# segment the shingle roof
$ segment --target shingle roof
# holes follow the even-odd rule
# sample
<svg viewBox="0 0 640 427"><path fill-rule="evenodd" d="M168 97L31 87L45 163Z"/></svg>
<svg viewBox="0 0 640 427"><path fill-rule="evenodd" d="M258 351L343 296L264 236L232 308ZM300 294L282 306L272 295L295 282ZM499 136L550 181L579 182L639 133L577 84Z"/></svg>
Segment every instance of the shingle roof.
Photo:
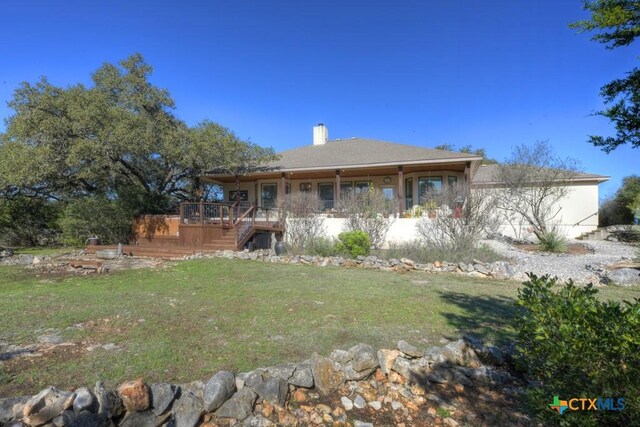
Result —
<svg viewBox="0 0 640 427"><path fill-rule="evenodd" d="M434 149L362 138L332 140L322 145L309 145L279 153L282 158L271 165L282 170L342 167L365 165L371 165L398 164L415 162L462 161L481 160L481 157L471 154Z"/></svg>
<svg viewBox="0 0 640 427"><path fill-rule="evenodd" d="M472 179L472 184L488 184L493 183L498 184L495 178L497 175L499 165L493 164L481 165L476 172ZM607 181L610 177L601 175L584 173L576 173L574 180L587 181L591 180L601 182Z"/></svg>

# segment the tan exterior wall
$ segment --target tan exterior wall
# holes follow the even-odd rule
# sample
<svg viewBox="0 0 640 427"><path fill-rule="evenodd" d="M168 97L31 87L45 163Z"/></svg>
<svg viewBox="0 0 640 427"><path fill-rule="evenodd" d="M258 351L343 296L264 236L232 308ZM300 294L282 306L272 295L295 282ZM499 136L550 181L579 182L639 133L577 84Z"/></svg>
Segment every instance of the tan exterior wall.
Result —
<svg viewBox="0 0 640 427"><path fill-rule="evenodd" d="M441 177L443 185L447 185L449 176L456 176L458 184L464 182L464 174L461 172L449 171L426 171L420 172L404 173L404 179L411 178L412 184L413 204L418 204L418 182L419 178L430 178ZM396 174L385 176L373 176L363 175L355 177L341 177L340 181L342 185L347 182L366 182L371 181L376 188L393 188L395 197L397 198L398 192L398 180L399 176ZM275 184L278 189L278 197L281 197L280 190L280 179L269 179L267 180L259 180L255 182L244 182L240 183L240 191L248 191L248 202L256 202L259 206L263 203L260 199L262 184ZM286 183L292 192L299 192L301 188L300 184L311 184L311 192L318 192L318 184L323 183L331 183L335 185L336 180L333 176L332 178L310 179L300 178L286 179ZM233 191L237 188L235 183L223 184L224 194L224 201L234 201L229 199L229 192ZM386 177L390 179L390 182L385 182ZM334 199L336 190L334 186ZM408 190L405 188L405 196Z"/></svg>

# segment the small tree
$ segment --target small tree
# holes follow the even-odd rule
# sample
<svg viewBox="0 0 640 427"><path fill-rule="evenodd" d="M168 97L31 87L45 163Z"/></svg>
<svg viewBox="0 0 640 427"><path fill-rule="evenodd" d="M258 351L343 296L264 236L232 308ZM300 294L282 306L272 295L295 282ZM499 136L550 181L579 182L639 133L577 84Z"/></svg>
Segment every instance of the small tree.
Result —
<svg viewBox="0 0 640 427"><path fill-rule="evenodd" d="M474 189L472 196L467 196L464 185L447 186L439 191L431 191L426 195L426 199L434 202L438 207L438 214L433 218L421 218L416 225L418 232L427 246L457 253L467 253L473 250L482 238L496 231L500 224L499 217L496 213L497 209L497 198L495 193L485 189Z"/></svg>
<svg viewBox="0 0 640 427"><path fill-rule="evenodd" d="M393 221L389 219L390 207L390 202L380 190L375 188L370 184L368 190L360 192L351 192L343 194L340 199L338 209L341 214L346 216L347 220L345 225L346 231L355 231L360 230L365 232L369 237L371 244L374 248L379 248L384 244L387 233Z"/></svg>
<svg viewBox="0 0 640 427"><path fill-rule="evenodd" d="M288 243L294 248L301 249L306 248L314 241L326 234L326 230L324 224L324 220L319 215L323 208L323 204L317 193L309 192L296 192L286 196L284 203L281 210L281 218L286 219L286 225L285 236Z"/></svg>
<svg viewBox="0 0 640 427"><path fill-rule="evenodd" d="M556 157L550 144L545 141L540 141L531 146L523 145L515 147L510 158L498 166L496 175L492 178L499 183L499 207L508 212L512 212L524 218L538 239L542 238L548 233L554 230L553 223L562 210L557 203L569 193L569 188L566 184L576 177L577 169L577 164L575 160L569 158L563 159Z"/></svg>

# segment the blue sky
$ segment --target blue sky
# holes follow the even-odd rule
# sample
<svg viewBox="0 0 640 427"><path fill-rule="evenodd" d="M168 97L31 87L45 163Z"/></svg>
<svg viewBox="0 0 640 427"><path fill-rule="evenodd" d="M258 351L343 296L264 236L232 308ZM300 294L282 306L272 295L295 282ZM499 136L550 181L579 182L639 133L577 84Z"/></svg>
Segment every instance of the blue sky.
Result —
<svg viewBox="0 0 640 427"><path fill-rule="evenodd" d="M339 0L271 1L264 0L190 1L67 0L63 1L2 0L0 8L0 118L12 114L5 105L19 84L46 75L53 84L64 86L81 82L90 84L90 74L104 62L115 62L139 51L154 68L153 83L169 90L177 104L176 115L191 125L208 118L229 127L241 137L279 151L311 143L313 125L321 121L328 126L330 138L360 136L428 147L445 144L485 147L489 156L502 160L510 154L511 146L549 139L560 155L579 159L585 171L612 176L611 181L600 186L602 196L617 190L623 176L640 173L640 150L622 147L608 155L587 143L587 134L612 134L613 126L605 119L589 115L603 106L598 90L606 82L622 76L637 64L637 46L609 50L568 28L568 23L586 17L579 0L499 1L484 0L450 1L349 1Z"/></svg>

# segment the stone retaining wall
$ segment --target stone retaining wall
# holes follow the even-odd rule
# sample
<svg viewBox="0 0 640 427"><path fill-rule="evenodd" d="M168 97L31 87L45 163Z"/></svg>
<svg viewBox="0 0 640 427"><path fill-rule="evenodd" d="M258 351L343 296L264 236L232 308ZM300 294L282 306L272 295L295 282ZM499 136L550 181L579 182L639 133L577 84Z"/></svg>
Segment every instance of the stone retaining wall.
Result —
<svg viewBox="0 0 640 427"><path fill-rule="evenodd" d="M432 273L454 273L474 277L509 279L514 276L514 271L507 261L498 261L490 263L484 263L477 260L471 263L438 261L431 263L418 263L406 258L388 260L374 256L359 256L355 259L340 257L327 257L307 255L290 255L276 256L271 250L241 251L237 252L228 250L207 254L196 254L184 258L193 259L209 257L220 257L228 259L237 259L289 264L312 265L322 267L332 266L337 267L377 269L384 271L422 271Z"/></svg>
<svg viewBox="0 0 640 427"><path fill-rule="evenodd" d="M141 379L121 384L117 389L108 389L99 381L92 389L82 387L70 392L50 387L33 396L0 399L0 424L13 427L62 426L166 426L189 427L198 425L215 426L243 426L348 425L371 426L375 424L353 418L381 420L377 425L425 425L423 416L437 418L436 407L448 414L444 419L444 425L454 426L461 422L473 421L473 410L458 411L455 402L437 394L436 386L449 384L461 393L466 389L473 394L479 394L488 388L497 388L508 397L520 393L509 373L500 368L508 355L496 347L486 347L476 341L459 340L440 347L435 347L422 351L401 340L395 349L383 349L376 351L369 345L359 344L347 350L335 350L327 358L316 354L301 363L284 364L236 374L228 371L217 372L205 383L198 381L180 385L162 383L149 385ZM497 403L511 404L501 397Z"/></svg>

